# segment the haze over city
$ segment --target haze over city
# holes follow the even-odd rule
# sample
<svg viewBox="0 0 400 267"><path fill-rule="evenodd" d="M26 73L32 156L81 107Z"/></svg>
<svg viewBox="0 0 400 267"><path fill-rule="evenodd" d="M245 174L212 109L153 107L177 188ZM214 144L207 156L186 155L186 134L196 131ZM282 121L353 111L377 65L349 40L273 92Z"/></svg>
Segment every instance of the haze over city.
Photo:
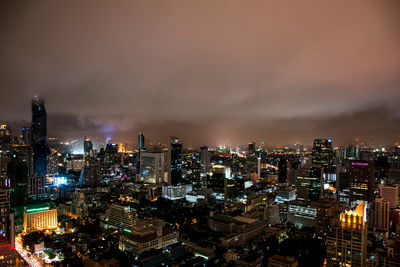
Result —
<svg viewBox="0 0 400 267"><path fill-rule="evenodd" d="M0 37L0 119L17 127L30 124L29 104L32 96L37 95L45 99L48 114L49 136L81 138L86 135L101 140L110 137L117 142L135 142L137 131L143 131L153 142L166 142L170 136L181 136L186 144L199 145L242 144L252 140L263 141L269 144L310 143L317 137L330 137L338 144L347 144L356 138L368 144L391 144L399 141L400 119L398 104L400 97L400 33L398 29L400 6L398 1L303 1L295 3L284 1L149 1L71 1L65 2L43 1L2 1L0 11L2 30Z"/></svg>

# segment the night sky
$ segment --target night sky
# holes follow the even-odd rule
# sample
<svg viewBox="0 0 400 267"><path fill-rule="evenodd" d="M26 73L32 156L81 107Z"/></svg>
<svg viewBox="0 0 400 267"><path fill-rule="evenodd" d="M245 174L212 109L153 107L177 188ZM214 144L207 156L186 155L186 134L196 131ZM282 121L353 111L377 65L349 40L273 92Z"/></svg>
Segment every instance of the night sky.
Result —
<svg viewBox="0 0 400 267"><path fill-rule="evenodd" d="M46 100L49 136L106 138L111 136L115 142L136 142L138 130L143 132L149 140L165 142L172 134L183 138L184 143L195 145L242 144L253 140L264 141L268 144L309 143L315 138L332 138L335 144L345 144L356 138L366 142L390 144L400 140L400 0L310 1L224 1L220 0L182 1L10 1L0 2L0 120L17 126L30 123L30 99L37 94Z"/></svg>

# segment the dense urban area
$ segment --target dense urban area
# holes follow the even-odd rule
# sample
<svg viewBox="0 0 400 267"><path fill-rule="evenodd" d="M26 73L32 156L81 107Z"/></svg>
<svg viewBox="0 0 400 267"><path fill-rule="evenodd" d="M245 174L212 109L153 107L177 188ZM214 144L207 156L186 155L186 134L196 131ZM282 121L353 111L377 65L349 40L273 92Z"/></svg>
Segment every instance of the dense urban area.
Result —
<svg viewBox="0 0 400 267"><path fill-rule="evenodd" d="M139 140L132 144L114 143L112 139L105 140L103 144L93 144L89 135L67 141L47 136L47 115L44 100L35 96L32 100L32 123L21 129L13 129L3 123L0 128L0 265L11 266L253 266L400 266L400 212L398 199L400 179L400 145L383 146L366 144L356 138L345 147L337 147L334 140L320 138L310 141L310 146L299 144L277 147L267 142L251 142L242 146L190 147L177 137L172 137L169 144L146 142L144 133L135 133Z"/></svg>

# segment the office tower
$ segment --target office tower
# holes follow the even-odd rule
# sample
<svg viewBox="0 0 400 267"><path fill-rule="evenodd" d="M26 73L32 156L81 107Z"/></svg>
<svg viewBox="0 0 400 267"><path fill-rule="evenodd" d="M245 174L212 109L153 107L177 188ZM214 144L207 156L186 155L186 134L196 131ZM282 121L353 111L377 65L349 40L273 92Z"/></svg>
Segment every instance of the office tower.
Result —
<svg viewBox="0 0 400 267"><path fill-rule="evenodd" d="M93 145L90 139L86 137L85 136L84 145L84 154L85 156L90 155L90 154L93 149Z"/></svg>
<svg viewBox="0 0 400 267"><path fill-rule="evenodd" d="M207 146L204 146L200 147L200 160L202 173L207 173L209 170L211 164L210 163L210 156L208 151L208 147Z"/></svg>
<svg viewBox="0 0 400 267"><path fill-rule="evenodd" d="M82 171L83 177L83 183L87 186L91 187L95 187L99 185L100 181L100 165L95 160L91 159L85 161L85 165Z"/></svg>
<svg viewBox="0 0 400 267"><path fill-rule="evenodd" d="M27 168L27 174L30 175L33 173L32 156L32 150L30 145L28 144L24 144L26 145L13 145L13 154L12 152L13 158L16 158L22 161L25 165Z"/></svg>
<svg viewBox="0 0 400 267"><path fill-rule="evenodd" d="M177 185L181 184L182 180L182 143L179 139L175 138L172 138L171 142L170 151L170 178L169 180L171 185Z"/></svg>
<svg viewBox="0 0 400 267"><path fill-rule="evenodd" d="M36 174L34 174L29 177L28 192L30 196L41 196L45 194L46 192L46 181L45 176L41 176Z"/></svg>
<svg viewBox="0 0 400 267"><path fill-rule="evenodd" d="M351 161L349 169L350 191L350 203L357 202L366 201L370 202L373 200L374 182L374 175L373 177L374 172L373 163L369 161Z"/></svg>
<svg viewBox="0 0 400 267"><path fill-rule="evenodd" d="M34 97L32 101L32 114L31 137L31 144L33 151L33 172L41 176L45 176L47 172L47 158L50 152L49 148L46 142L47 132L47 113L46 113L44 100L37 97Z"/></svg>
<svg viewBox="0 0 400 267"><path fill-rule="evenodd" d="M41 140L45 140L47 136L47 114L46 112L44 100L36 96L32 100L32 115L31 136L31 143L34 144L40 141Z"/></svg>
<svg viewBox="0 0 400 267"><path fill-rule="evenodd" d="M312 167L299 168L297 172L297 185L296 183L297 191L297 199L299 203L303 204L307 204L313 201L317 201L320 197L322 190L322 168L318 166L310 166Z"/></svg>
<svg viewBox="0 0 400 267"><path fill-rule="evenodd" d="M141 155L140 163L141 175L141 180L145 182L146 183L156 184L160 184L164 182L164 177L165 173L164 168L165 162L164 157L164 153L158 153L142 152Z"/></svg>
<svg viewBox="0 0 400 267"><path fill-rule="evenodd" d="M334 199L324 198L312 203L311 206L317 209L317 213L315 219L316 233L322 236L325 236L337 222L339 215L339 202Z"/></svg>
<svg viewBox="0 0 400 267"><path fill-rule="evenodd" d="M0 187L0 237L3 237L13 244L14 242L14 222L13 215L10 204L10 189L5 187ZM10 216L11 214L12 218Z"/></svg>
<svg viewBox="0 0 400 267"><path fill-rule="evenodd" d="M11 209L10 204L10 189L5 187L0 187L0 266L16 266L16 253L14 248L15 246L15 228L14 213Z"/></svg>
<svg viewBox="0 0 400 267"><path fill-rule="evenodd" d="M27 232L39 230L39 231L49 229L54 229L58 227L57 208L52 206L48 204L39 204L41 205L36 205L28 207L25 207L24 212L24 231Z"/></svg>
<svg viewBox="0 0 400 267"><path fill-rule="evenodd" d="M6 154L11 152L12 142L12 133L11 128L7 125L3 124L1 125L0 126L0 154Z"/></svg>
<svg viewBox="0 0 400 267"><path fill-rule="evenodd" d="M297 181L296 180L297 175L297 171L300 165L300 162L297 160L292 160L288 162L288 173L287 178L288 176L288 181L289 185L296 185Z"/></svg>
<svg viewBox="0 0 400 267"><path fill-rule="evenodd" d="M371 227L383 230L388 230L389 228L389 202L380 197L377 197L370 207L370 217L368 221L368 222Z"/></svg>
<svg viewBox="0 0 400 267"><path fill-rule="evenodd" d="M13 157L7 164L7 179L8 177L10 188L14 189L11 194L11 206L15 207L23 205L27 194L28 180L28 171L27 166L21 159L17 157Z"/></svg>
<svg viewBox="0 0 400 267"><path fill-rule="evenodd" d="M380 195L384 200L389 201L389 207L390 209L394 209L398 207L398 186L396 185L392 185L380 184Z"/></svg>
<svg viewBox="0 0 400 267"><path fill-rule="evenodd" d="M287 161L286 157L281 157L278 164L278 182L281 183L286 183L287 181Z"/></svg>
<svg viewBox="0 0 400 267"><path fill-rule="evenodd" d="M22 128L22 134L21 142L24 146L25 145L31 144L31 128L26 126Z"/></svg>
<svg viewBox="0 0 400 267"><path fill-rule="evenodd" d="M112 144L110 143L106 145L104 156L105 155L104 159L105 163L110 164L121 164L122 162L122 156L119 152L118 154L118 144Z"/></svg>
<svg viewBox="0 0 400 267"><path fill-rule="evenodd" d="M314 165L319 165L324 168L324 173L329 174L327 173L332 173L334 170L334 155L333 151L332 142L330 139L315 139L312 151L312 161Z"/></svg>
<svg viewBox="0 0 400 267"><path fill-rule="evenodd" d="M143 134L141 133L139 133L138 136L138 146L139 152L144 151L146 149L145 144L145 138Z"/></svg>
<svg viewBox="0 0 400 267"><path fill-rule="evenodd" d="M327 240L327 266L359 266L363 267L366 266L367 250L367 236L366 213L366 202L362 202L356 207L355 211L347 210L340 214L340 218L337 225L328 237Z"/></svg>

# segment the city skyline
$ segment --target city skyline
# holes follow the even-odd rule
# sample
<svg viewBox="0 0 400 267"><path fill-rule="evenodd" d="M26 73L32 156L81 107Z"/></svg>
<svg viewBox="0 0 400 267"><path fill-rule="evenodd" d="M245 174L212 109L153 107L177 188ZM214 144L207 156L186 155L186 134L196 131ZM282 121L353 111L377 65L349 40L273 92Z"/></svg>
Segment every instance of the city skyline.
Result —
<svg viewBox="0 0 400 267"><path fill-rule="evenodd" d="M172 1L157 4L134 1L122 2L118 5L100 1L59 5L51 2L31 3L22 1L1 3L1 22L7 26L0 38L0 54L3 59L0 64L1 120L11 125L14 131L30 122L29 102L35 94L45 99L48 115L49 137L88 137L102 139L111 137L118 142L136 142L137 132L143 132L150 140L167 143L170 136L179 136L186 144L197 145L244 144L250 141L264 141L269 144L311 143L314 138L331 138L335 145L345 145L357 138L362 142L387 145L399 142L400 116L397 106L399 98L400 36L397 30L399 3L395 1L367 1L324 3L307 2L290 5L285 3L257 2L250 4L235 1L225 2L180 3Z"/></svg>

